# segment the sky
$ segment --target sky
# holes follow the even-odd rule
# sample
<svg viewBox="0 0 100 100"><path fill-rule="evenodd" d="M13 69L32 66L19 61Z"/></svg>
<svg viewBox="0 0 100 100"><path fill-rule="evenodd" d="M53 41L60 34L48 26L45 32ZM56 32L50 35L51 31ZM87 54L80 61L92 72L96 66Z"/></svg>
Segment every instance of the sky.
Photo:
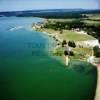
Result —
<svg viewBox="0 0 100 100"><path fill-rule="evenodd" d="M14 11L29 10L44 9L69 9L76 8L91 9L100 9L100 0L0 0L0 11Z"/></svg>

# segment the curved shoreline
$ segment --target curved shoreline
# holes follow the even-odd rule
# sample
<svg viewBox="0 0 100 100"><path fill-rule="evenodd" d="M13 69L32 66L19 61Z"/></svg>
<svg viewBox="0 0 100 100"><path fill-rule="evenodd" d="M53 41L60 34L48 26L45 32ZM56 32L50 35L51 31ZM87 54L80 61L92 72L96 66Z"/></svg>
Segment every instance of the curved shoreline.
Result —
<svg viewBox="0 0 100 100"><path fill-rule="evenodd" d="M100 76L100 68L97 67L97 80L96 91L94 96L94 100L100 100L100 78L99 80ZM42 31L40 32L47 35L48 35L48 36L53 38L56 42L57 43L61 44L63 40L56 35L58 34L53 34L48 32ZM38 31L36 28L32 27L34 30ZM78 61L86 61L84 60L79 60L78 58ZM55 48L59 47L60 46L56 46Z"/></svg>

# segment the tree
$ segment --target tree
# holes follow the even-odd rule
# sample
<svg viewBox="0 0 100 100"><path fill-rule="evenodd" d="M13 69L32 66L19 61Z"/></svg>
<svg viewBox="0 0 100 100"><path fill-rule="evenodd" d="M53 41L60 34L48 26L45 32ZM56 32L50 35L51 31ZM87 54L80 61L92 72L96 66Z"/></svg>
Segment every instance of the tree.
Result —
<svg viewBox="0 0 100 100"><path fill-rule="evenodd" d="M93 31L93 30L94 29L90 28L88 29L87 30L87 34L92 35Z"/></svg>
<svg viewBox="0 0 100 100"><path fill-rule="evenodd" d="M70 56L74 56L75 55L73 51L70 51Z"/></svg>
<svg viewBox="0 0 100 100"><path fill-rule="evenodd" d="M68 44L69 46L75 48L76 46L75 42L73 41L69 41Z"/></svg>
<svg viewBox="0 0 100 100"><path fill-rule="evenodd" d="M63 40L62 45L62 47L65 47L63 46L67 44L66 40Z"/></svg>
<svg viewBox="0 0 100 100"><path fill-rule="evenodd" d="M77 20L73 20L71 24L72 24L72 28L80 28L84 27L85 23L83 22L79 19Z"/></svg>
<svg viewBox="0 0 100 100"><path fill-rule="evenodd" d="M93 48L94 52L94 56L99 57L100 57L100 48L97 46L96 46Z"/></svg>

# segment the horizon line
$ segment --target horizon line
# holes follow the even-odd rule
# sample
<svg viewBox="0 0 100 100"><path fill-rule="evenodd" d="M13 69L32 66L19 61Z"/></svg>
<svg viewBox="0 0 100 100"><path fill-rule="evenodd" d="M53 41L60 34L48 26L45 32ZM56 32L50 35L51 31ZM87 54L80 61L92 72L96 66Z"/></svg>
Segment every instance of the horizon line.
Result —
<svg viewBox="0 0 100 100"><path fill-rule="evenodd" d="M89 10L100 10L100 8L88 9L90 8L50 8L46 9L34 9L22 10L12 10L4 11L0 11L1 12L15 12L28 11L37 11L42 10L40 11L47 10L72 10L76 9Z"/></svg>

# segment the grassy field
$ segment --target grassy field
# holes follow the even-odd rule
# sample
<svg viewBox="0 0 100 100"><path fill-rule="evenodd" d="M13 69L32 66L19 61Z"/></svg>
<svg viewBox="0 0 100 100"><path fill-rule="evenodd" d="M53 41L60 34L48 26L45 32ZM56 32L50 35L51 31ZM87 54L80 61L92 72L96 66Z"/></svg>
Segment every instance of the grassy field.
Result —
<svg viewBox="0 0 100 100"><path fill-rule="evenodd" d="M54 22L59 22L70 21L68 22L75 20L74 18L70 19L49 19L50 22L56 21Z"/></svg>
<svg viewBox="0 0 100 100"><path fill-rule="evenodd" d="M73 50L75 54L72 58L73 59L87 59L89 55L90 56L92 53L92 52L91 48L87 48L83 47L85 48L73 48Z"/></svg>
<svg viewBox="0 0 100 100"><path fill-rule="evenodd" d="M88 18L93 19L100 19L100 14L93 14Z"/></svg>
<svg viewBox="0 0 100 100"><path fill-rule="evenodd" d="M64 33L59 36L61 37L65 40L72 41L80 41L93 40L94 38L92 36L83 34L78 34L72 31L67 30L63 32Z"/></svg>
<svg viewBox="0 0 100 100"><path fill-rule="evenodd" d="M94 20L100 20L100 14L86 14L86 17L87 15L89 19L92 19L90 20L86 20L86 18L80 19L87 24L100 24L100 21L91 21ZM70 18L72 19L48 19L48 21L53 22L66 22L64 21L69 22L76 20L75 18Z"/></svg>
<svg viewBox="0 0 100 100"><path fill-rule="evenodd" d="M69 57L71 58L69 59L73 60L77 59L78 60L85 60L86 61L87 60L90 55L91 57L92 52L91 48L84 48L86 47L82 48L77 48L79 47L75 48L72 48L71 51L72 51L74 55ZM62 47L60 47L58 48L54 50L53 49L53 54L54 56L58 56L59 58L59 56L62 57L63 57L64 53L64 51Z"/></svg>
<svg viewBox="0 0 100 100"><path fill-rule="evenodd" d="M52 34L57 34L59 38L64 39L62 40L73 41L83 41L90 40L94 40L95 38L89 35L81 34L76 33L72 31L66 30L65 29L61 35L59 31L57 31L50 29L43 28L38 31L45 32Z"/></svg>
<svg viewBox="0 0 100 100"><path fill-rule="evenodd" d="M83 21L87 24L91 24L89 25L94 24L100 24L100 21L95 21L89 20L85 20Z"/></svg>

